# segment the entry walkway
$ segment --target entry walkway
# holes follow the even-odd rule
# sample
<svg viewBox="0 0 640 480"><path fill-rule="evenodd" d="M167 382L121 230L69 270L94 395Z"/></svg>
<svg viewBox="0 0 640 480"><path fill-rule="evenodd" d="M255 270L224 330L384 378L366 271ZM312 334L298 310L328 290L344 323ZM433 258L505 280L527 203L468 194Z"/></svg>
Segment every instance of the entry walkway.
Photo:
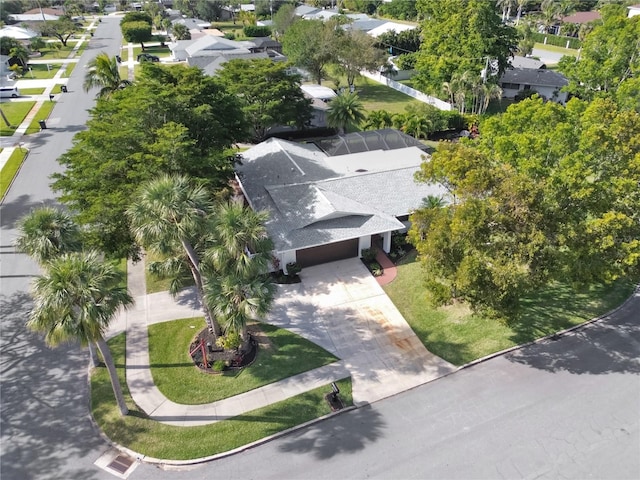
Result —
<svg viewBox="0 0 640 480"><path fill-rule="evenodd" d="M144 264L129 264L130 289L137 300L133 308L121 314L112 327L110 335L126 329L127 384L134 400L152 419L172 425L187 426L214 423L291 397L346 377L352 377L354 404L360 406L394 395L454 371L455 367L428 352L359 259L351 259L305 269L301 274L302 284L280 285L273 309L265 322L293 331L333 353L340 361L225 400L204 405L180 405L165 398L153 383L150 367L147 328L150 324L181 318L200 317L201 312L193 290L188 290L175 301L167 292L144 295Z"/></svg>

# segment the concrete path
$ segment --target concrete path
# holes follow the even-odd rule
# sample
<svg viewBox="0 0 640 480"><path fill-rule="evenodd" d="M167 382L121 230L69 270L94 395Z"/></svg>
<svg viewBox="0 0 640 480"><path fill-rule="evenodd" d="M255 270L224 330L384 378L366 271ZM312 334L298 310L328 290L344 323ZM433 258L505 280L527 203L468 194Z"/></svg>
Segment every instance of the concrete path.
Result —
<svg viewBox="0 0 640 480"><path fill-rule="evenodd" d="M202 316L194 291L188 290L175 300L166 292L144 295L144 263L130 264L128 270L131 291L137 301L133 308L121 314L110 330L110 336L126 329L127 384L134 400L152 419L172 425L189 426L213 423L283 400L349 376L353 379L353 402L358 406L374 402L420 385L455 370L454 366L428 352L358 258L304 269L301 284L280 286L274 306L266 322L288 329L318 344L342 360L225 400L203 405L180 405L165 398L154 384L149 365L147 326L151 324L176 319Z"/></svg>

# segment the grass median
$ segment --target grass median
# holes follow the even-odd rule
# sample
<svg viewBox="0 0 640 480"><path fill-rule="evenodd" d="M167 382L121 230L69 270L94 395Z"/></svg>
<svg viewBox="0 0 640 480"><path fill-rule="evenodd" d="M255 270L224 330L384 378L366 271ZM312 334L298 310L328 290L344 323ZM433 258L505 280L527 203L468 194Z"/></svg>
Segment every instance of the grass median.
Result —
<svg viewBox="0 0 640 480"><path fill-rule="evenodd" d="M91 401L93 417L107 436L113 441L143 455L164 459L185 460L194 459L226 452L328 414L331 410L324 398L325 394L331 391L330 384L288 399L232 418L207 425L192 427L180 427L163 424L150 419L133 402L125 381L125 334L120 334L109 341L118 373L130 411L126 417L121 417L117 408L106 370L103 366L94 370L91 377ZM353 405L350 378L337 382L341 392L340 395L345 405Z"/></svg>
<svg viewBox="0 0 640 480"><path fill-rule="evenodd" d="M149 326L149 347L151 370L155 384L165 396L176 403L189 404L202 404L216 401L246 392L291 376L329 364L338 359L315 344L287 330L261 323L259 327L266 342L260 346L256 360L238 373L234 371L227 371L219 375L211 375L200 372L194 365L188 353L189 346L198 332L205 328L205 320L201 317L160 323Z"/></svg>
<svg viewBox="0 0 640 480"><path fill-rule="evenodd" d="M28 151L22 148L16 148L2 168L0 175L0 199L3 199L9 188L14 178L27 155Z"/></svg>
<svg viewBox="0 0 640 480"><path fill-rule="evenodd" d="M581 292L574 292L569 285L556 283L522 299L522 314L519 319L506 323L486 316L473 314L467 306L459 304L438 308L431 307L425 296L420 262L415 261L415 253L398 266L396 279L384 288L390 298L429 351L456 365L461 365L498 351L528 342L584 322L607 312L620 305L632 293L634 286L631 281L620 281L608 286L595 285Z"/></svg>

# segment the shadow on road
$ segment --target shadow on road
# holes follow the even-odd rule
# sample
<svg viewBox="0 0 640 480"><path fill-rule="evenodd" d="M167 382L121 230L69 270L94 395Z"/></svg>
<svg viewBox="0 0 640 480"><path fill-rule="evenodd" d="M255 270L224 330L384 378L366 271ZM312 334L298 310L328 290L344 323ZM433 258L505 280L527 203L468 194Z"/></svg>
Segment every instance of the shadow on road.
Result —
<svg viewBox="0 0 640 480"><path fill-rule="evenodd" d="M370 406L366 406L337 416L328 421L317 423L313 426L288 436L280 449L283 453L304 453L313 452L318 459L328 459L342 453L354 453L364 450L367 444L377 441L382 435L382 431L386 426L381 415Z"/></svg>

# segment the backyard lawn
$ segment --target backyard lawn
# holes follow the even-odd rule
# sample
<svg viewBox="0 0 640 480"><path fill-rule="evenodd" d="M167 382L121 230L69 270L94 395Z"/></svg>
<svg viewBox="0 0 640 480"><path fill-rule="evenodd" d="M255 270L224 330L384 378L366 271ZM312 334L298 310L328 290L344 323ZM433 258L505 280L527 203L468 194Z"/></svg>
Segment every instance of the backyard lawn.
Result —
<svg viewBox="0 0 640 480"><path fill-rule="evenodd" d="M556 283L535 295L523 299L523 312L521 318L508 324L473 313L465 305L454 305L436 309L430 306L425 296L421 273L421 264L412 255L399 265L397 279L383 288L429 351L456 365L461 365L495 352L530 341L581 323L611 310L622 303L633 291L634 285L630 282L618 282L609 286L595 286L583 292L575 293L568 285Z"/></svg>
<svg viewBox="0 0 640 480"><path fill-rule="evenodd" d="M331 413L328 403L324 399L324 395L331 391L331 386L327 385L260 409L254 410L242 415L212 424L194 427L182 427L166 425L150 419L136 405L130 395L125 378L125 334L121 334L108 341L110 346L128 407L130 411L126 417L121 417L114 398L106 369L101 367L94 370L91 377L91 401L92 415L103 432L113 441L143 455L157 458L183 460L204 457L231 450ZM346 406L352 405L351 380L347 378L337 382L340 389L340 397Z"/></svg>

